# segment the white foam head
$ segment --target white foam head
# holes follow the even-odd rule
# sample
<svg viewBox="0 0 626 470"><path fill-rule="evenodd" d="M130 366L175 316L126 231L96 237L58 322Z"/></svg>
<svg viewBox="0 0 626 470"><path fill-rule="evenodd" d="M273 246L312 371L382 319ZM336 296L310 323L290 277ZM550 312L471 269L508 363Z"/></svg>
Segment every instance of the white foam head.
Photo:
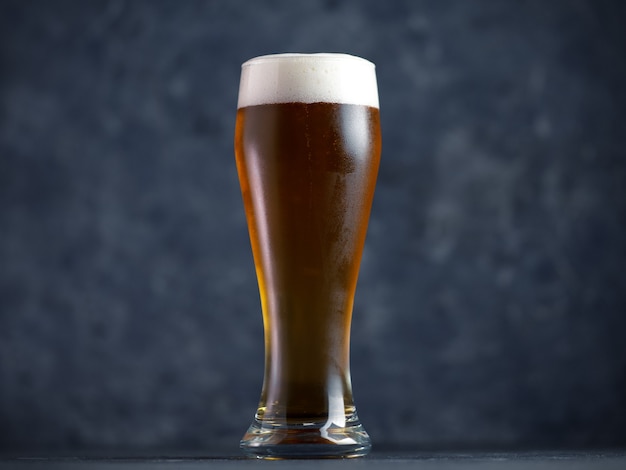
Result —
<svg viewBox="0 0 626 470"><path fill-rule="evenodd" d="M361 58L345 54L276 54L253 58L243 64L239 91L238 108L256 105L293 102L311 103L323 102L367 105L375 108L379 107L375 67L373 63Z"/></svg>

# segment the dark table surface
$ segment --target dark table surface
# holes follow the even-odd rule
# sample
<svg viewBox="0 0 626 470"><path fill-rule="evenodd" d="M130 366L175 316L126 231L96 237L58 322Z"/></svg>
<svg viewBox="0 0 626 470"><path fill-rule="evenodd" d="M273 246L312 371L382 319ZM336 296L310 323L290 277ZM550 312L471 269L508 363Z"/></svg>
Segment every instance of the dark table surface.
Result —
<svg viewBox="0 0 626 470"><path fill-rule="evenodd" d="M364 458L344 460L294 460L266 461L247 459L237 455L224 455L192 456L186 455L164 456L91 455L87 456L51 455L25 456L16 454L0 456L0 469L84 469L88 470L103 469L111 470L188 469L228 469L251 468L258 466L275 465L282 468L315 469L354 468L399 468L433 470L480 469L547 469L552 470L601 469L626 469L626 451L613 451L521 452L395 452L391 453L375 452Z"/></svg>

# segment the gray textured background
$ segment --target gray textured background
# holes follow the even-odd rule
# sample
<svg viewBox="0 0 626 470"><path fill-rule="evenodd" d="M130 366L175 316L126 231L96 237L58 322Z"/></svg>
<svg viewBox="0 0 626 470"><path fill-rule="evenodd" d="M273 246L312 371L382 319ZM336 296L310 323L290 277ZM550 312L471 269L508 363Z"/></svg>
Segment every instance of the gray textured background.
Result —
<svg viewBox="0 0 626 470"><path fill-rule="evenodd" d="M233 127L240 63L255 55L286 51L342 51L364 56L377 63L383 124L384 150L354 313L352 354L355 395L362 420L378 446L626 446L626 235L626 78L624 1L184 1L0 1L0 449L234 449L252 417L260 391L263 365L262 326L258 294L232 150Z"/></svg>

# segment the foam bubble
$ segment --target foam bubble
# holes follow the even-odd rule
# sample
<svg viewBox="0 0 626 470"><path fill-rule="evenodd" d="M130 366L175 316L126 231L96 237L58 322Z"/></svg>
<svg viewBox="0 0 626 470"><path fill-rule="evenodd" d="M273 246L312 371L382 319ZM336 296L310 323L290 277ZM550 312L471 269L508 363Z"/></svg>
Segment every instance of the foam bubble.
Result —
<svg viewBox="0 0 626 470"><path fill-rule="evenodd" d="M379 107L376 77L374 64L362 58L345 54L276 54L257 57L245 62L242 67L238 104L239 108L263 104L294 102L312 103L317 102L325 102L367 105L375 108Z"/></svg>

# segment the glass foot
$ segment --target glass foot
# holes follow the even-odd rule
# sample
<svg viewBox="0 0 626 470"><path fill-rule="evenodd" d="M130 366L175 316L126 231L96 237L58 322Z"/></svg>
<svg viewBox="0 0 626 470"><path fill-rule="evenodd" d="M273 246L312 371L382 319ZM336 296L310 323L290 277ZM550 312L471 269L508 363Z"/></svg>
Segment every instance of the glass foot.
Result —
<svg viewBox="0 0 626 470"><path fill-rule="evenodd" d="M339 426L334 423L311 423L307 422L294 424L262 421L255 419L240 442L240 447L247 456L263 459L323 458L352 458L366 455L371 450L371 440L355 414L345 422L345 426Z"/></svg>

